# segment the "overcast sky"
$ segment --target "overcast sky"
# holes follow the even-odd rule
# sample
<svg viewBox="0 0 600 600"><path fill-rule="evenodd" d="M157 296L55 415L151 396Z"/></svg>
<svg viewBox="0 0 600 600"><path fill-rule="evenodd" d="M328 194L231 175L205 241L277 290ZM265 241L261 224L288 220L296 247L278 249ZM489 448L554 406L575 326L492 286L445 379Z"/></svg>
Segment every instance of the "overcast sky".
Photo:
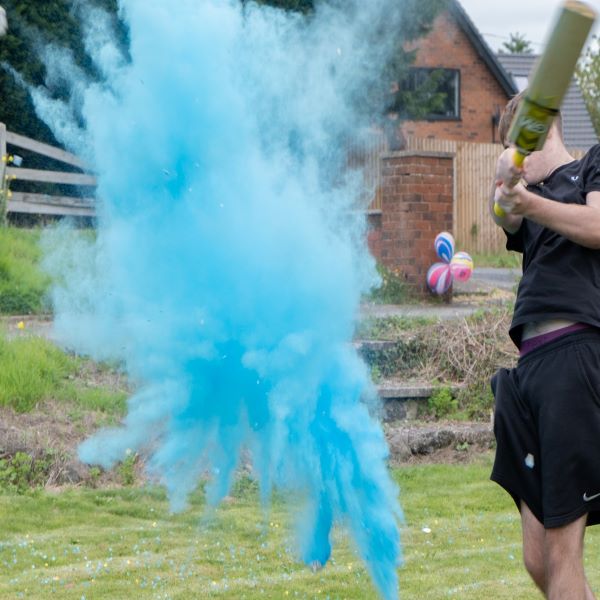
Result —
<svg viewBox="0 0 600 600"><path fill-rule="evenodd" d="M518 32L522 34L532 43L532 47L535 53L540 53L543 48L548 33L555 20L557 11L563 4L563 0L506 0L490 2L489 0L459 0L467 13L488 44L495 51L502 47L502 43L509 40L510 34ZM600 0L588 0L587 3L600 13ZM592 32L600 34L599 18Z"/></svg>

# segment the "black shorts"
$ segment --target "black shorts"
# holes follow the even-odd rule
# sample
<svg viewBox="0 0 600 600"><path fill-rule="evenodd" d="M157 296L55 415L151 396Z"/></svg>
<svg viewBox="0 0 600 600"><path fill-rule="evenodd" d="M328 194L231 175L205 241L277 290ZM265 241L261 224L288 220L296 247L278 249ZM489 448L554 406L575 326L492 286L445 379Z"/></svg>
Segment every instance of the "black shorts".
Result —
<svg viewBox="0 0 600 600"><path fill-rule="evenodd" d="M592 329L566 335L524 355L513 370L500 369L491 380L495 399L494 431L497 443L497 450L491 478L511 494L519 508L522 499L541 523L547 528L563 526L588 513L587 525L600 524L600 330Z"/></svg>

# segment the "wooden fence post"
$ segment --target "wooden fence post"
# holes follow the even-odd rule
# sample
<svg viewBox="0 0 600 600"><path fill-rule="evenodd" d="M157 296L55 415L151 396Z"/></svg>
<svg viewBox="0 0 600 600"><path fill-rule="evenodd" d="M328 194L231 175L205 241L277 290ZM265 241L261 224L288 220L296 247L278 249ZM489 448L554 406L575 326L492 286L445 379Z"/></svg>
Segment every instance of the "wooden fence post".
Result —
<svg viewBox="0 0 600 600"><path fill-rule="evenodd" d="M8 204L8 191L7 170L8 158L6 144L6 126L4 123L0 123L0 225L4 225L6 223L6 219Z"/></svg>

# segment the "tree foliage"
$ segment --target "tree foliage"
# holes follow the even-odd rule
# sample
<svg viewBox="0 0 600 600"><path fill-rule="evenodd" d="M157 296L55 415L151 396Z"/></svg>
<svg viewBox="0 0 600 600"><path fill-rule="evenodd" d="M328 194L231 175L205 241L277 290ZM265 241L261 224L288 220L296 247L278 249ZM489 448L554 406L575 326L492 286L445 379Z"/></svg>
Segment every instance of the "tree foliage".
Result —
<svg viewBox="0 0 600 600"><path fill-rule="evenodd" d="M530 41L526 39L524 35L518 32L510 34L510 38L508 42L503 42L503 49L500 50L501 53L518 54L532 54L533 50Z"/></svg>
<svg viewBox="0 0 600 600"><path fill-rule="evenodd" d="M0 122L4 122L10 130L56 145L54 137L46 125L37 118L28 92L15 79L9 69L18 72L26 83L35 86L43 86L46 78L45 68L38 55L39 48L51 43L70 49L76 64L92 77L96 76L93 67L85 53L82 40L82 28L77 16L77 0L1 0L8 16L9 30L6 36L0 39L0 92L2 100L0 104ZM415 39L427 33L434 18L447 4L447 0L398 0L390 3L390 11L400 11L401 19L383 19L378 23L373 23L368 42L375 47L384 40L392 40L393 48L385 64L374 70L373 82L369 81L362 101L383 107L397 105L399 96L391 91L391 84L405 78L415 57L415 51L407 51L404 47L405 42ZM339 3L344 10L352 10L352 2L348 0L239 0L243 3L254 2L306 14L309 19L320 3ZM117 0L86 0L117 15ZM393 22L400 22L400 27L392 29ZM124 42L128 34L123 27L122 32Z"/></svg>
<svg viewBox="0 0 600 600"><path fill-rule="evenodd" d="M53 44L70 49L76 63L93 76L94 70L83 48L81 25L77 18L73 0L1 0L6 11L9 27L6 36L0 39L0 65L8 66L18 72L28 84L35 86L43 86L46 74L45 69L39 58L37 49L48 44ZM0 73L0 122L4 122L10 130L50 143L56 143L53 135L46 125L37 118L28 92L15 79L7 68L1 68ZM94 0L94 4L116 13L117 7L117 0Z"/></svg>
<svg viewBox="0 0 600 600"><path fill-rule="evenodd" d="M576 76L593 123L598 136L600 136L600 37L594 36L576 70Z"/></svg>

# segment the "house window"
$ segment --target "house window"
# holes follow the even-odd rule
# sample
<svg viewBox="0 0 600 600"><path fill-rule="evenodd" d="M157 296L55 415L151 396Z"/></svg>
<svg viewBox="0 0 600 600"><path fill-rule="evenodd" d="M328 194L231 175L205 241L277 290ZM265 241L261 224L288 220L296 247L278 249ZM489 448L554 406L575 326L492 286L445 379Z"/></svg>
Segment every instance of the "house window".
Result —
<svg viewBox="0 0 600 600"><path fill-rule="evenodd" d="M399 83L394 110L399 113L401 117L413 120L455 120L460 119L460 71L456 69L432 68L419 68L415 67L409 69L407 77Z"/></svg>

